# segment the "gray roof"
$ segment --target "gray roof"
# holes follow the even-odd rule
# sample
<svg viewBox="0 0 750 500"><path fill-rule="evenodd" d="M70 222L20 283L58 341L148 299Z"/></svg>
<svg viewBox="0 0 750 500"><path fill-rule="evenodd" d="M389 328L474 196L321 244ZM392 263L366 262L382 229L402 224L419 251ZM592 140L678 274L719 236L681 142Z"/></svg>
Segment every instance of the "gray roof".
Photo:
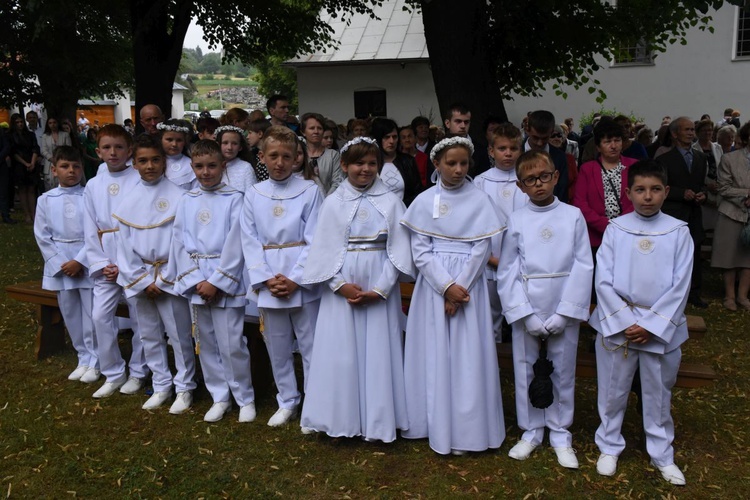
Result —
<svg viewBox="0 0 750 500"><path fill-rule="evenodd" d="M369 15L356 13L335 19L328 13L323 12L320 19L330 25L333 30L332 39L338 43L338 47L321 49L313 53L299 56L286 62L292 65L323 64L339 64L349 62L372 62L423 59L429 59L421 14L419 11L403 11L407 0L384 0L382 5L372 8L378 19L372 19Z"/></svg>

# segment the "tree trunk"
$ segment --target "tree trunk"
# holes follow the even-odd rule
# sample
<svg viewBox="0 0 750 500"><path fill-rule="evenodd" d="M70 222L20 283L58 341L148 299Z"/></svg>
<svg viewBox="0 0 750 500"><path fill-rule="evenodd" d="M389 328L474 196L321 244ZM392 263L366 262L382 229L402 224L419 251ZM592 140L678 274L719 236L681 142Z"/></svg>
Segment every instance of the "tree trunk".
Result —
<svg viewBox="0 0 750 500"><path fill-rule="evenodd" d="M48 118L54 118L59 121L65 118L69 118L74 126L77 119L76 113L78 106L79 95L74 90L61 85L58 78L53 75L46 75L38 74L39 83L42 93L45 110ZM47 124L39 123L43 127Z"/></svg>
<svg viewBox="0 0 750 500"><path fill-rule="evenodd" d="M147 104L155 104L160 107L167 119L171 116L171 104L173 83L177 73L182 54L182 46L192 16L193 2L186 0L178 0L175 7L176 11L173 16L170 16L168 0L131 0L131 27L133 35L133 51L135 82L136 119L138 132L144 131L137 119L141 108Z"/></svg>
<svg viewBox="0 0 750 500"><path fill-rule="evenodd" d="M495 71L486 52L486 40L488 27L486 17L486 0L465 0L459 4L448 0L421 0L422 16L434 83L441 114L453 103L458 102L465 104L473 114L469 133L477 146L486 146L486 140L482 126L485 119L491 115L507 121L507 116L496 81Z"/></svg>

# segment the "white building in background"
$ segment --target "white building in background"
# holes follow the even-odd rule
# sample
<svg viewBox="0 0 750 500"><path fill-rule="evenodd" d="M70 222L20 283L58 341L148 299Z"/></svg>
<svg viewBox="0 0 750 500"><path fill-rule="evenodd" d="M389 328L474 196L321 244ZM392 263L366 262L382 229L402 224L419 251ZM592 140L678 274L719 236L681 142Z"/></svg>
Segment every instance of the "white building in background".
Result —
<svg viewBox="0 0 750 500"><path fill-rule="evenodd" d="M323 19L334 29L333 38L340 43L337 49L328 49L299 57L287 62L297 68L299 104L300 113L311 111L319 112L339 123L345 123L351 117L387 116L402 124L410 122L413 117L420 115L431 116L435 123L440 122L440 113L432 79L421 13L403 11L406 0L385 0L381 6L373 8L378 20L359 14L351 15L349 26L341 17L334 19L327 15Z"/></svg>
<svg viewBox="0 0 750 500"><path fill-rule="evenodd" d="M603 104L597 103L585 86L581 89L563 88L568 94L567 100L555 95L550 81L547 91L537 98L516 96L504 102L509 119L518 125L528 110L545 109L552 111L560 121L569 116L578 122L580 116L604 107L643 117L647 124L657 128L663 116L687 115L696 119L707 112L716 122L728 106L745 112L741 119L750 118L750 95L746 87L750 70L750 10L727 4L717 11L710 12L714 33L693 28L687 34L688 45L675 44L655 57L642 47L632 47L622 52L629 56L618 62L599 59L603 68L595 74L607 96ZM440 113L433 85L421 13L402 11L406 0L386 0L374 10L379 20L358 14L353 15L348 25L342 19L324 18L334 30L333 38L340 43L337 49L329 49L298 57L286 63L297 68L300 112L317 111L343 124L353 116L389 116L404 125L419 114L431 117L434 124L440 122Z"/></svg>

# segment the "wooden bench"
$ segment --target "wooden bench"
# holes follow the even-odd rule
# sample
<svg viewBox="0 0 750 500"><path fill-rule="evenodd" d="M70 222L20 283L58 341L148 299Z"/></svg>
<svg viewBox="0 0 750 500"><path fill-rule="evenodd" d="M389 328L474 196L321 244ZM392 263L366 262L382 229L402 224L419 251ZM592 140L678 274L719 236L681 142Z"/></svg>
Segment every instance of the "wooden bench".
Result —
<svg viewBox="0 0 750 500"><path fill-rule="evenodd" d="M42 289L39 280L7 286L6 289L8 296L18 301L37 305L37 318L39 325L35 345L35 354L37 359L42 359L53 355L61 351L65 345L65 333L64 324L57 300L57 296L55 292ZM273 381L268 354L257 324L245 323L244 333L248 340L248 346L252 355L252 361L251 365L253 382L256 388L263 388L270 387ZM116 316L125 318L129 317L128 305L120 303L117 308Z"/></svg>
<svg viewBox="0 0 750 500"><path fill-rule="evenodd" d="M42 289L39 281L33 281L5 287L8 296L19 301L37 305L37 319L39 323L34 351L38 360L53 355L63 349L65 344L64 323L58 306L56 293ZM259 381L258 386L264 386L270 383L270 361L261 335L256 324L245 323L245 331L252 356L252 379ZM693 388L709 385L718 377L709 366L682 362L680 368L676 386ZM587 352L578 352L576 375L583 378L594 378L596 374L595 354ZM512 373L513 366L511 344L497 344L498 358L501 368ZM705 321L699 316L688 316L688 328L692 338L702 338L706 331ZM408 305L413 289L414 283L402 283L401 288L404 304ZM126 304L119 304L116 315L120 317L129 317Z"/></svg>
<svg viewBox="0 0 750 500"><path fill-rule="evenodd" d="M687 363L681 362L675 387L694 388L704 387L712 384L718 377L714 371L708 366L700 364ZM576 378L596 378L597 372L595 354L593 353L579 351L577 355ZM501 368L505 373L513 373L512 344L497 344L498 361Z"/></svg>
<svg viewBox="0 0 750 500"><path fill-rule="evenodd" d="M694 388L703 387L712 384L718 377L711 367L706 365L681 362L676 387ZM594 353L579 351L577 357L576 377L585 378L596 378L596 362ZM707 329L705 321L701 316L687 315L687 325L690 338L696 340L701 339L705 336ZM497 344L498 359L501 369L508 373L512 373L513 367L511 344ZM414 283L401 283L401 290L404 307L408 307L414 289Z"/></svg>
<svg viewBox="0 0 750 500"><path fill-rule="evenodd" d="M57 301L57 296L55 292L42 289L39 280L7 286L6 291L9 297L21 302L31 303L37 305L37 320L39 324L35 344L35 354L38 360L52 355L63 349L65 342L64 322ZM124 317L129 317L127 305L119 304L117 311L117 316Z"/></svg>

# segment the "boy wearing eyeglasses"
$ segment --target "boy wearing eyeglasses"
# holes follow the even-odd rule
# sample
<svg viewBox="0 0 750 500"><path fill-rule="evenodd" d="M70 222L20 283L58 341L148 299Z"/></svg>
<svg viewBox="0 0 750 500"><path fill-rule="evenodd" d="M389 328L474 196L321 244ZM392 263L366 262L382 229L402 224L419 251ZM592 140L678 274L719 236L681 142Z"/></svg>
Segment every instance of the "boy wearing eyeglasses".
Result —
<svg viewBox="0 0 750 500"><path fill-rule="evenodd" d="M567 468L578 468L578 461L572 446L572 436L568 429L573 422L576 357L580 322L588 319L593 271L593 259L587 240L586 223L579 209L561 202L553 193L559 176L549 155L542 151L529 151L520 156L516 164L517 185L529 198L529 203L511 214L502 240L497 280L499 294L506 320L512 327L517 419L519 427L524 431L521 440L508 452L511 458L525 461L542 442L545 428L549 428L550 441L560 465ZM529 386L534 376L533 364L539 359L540 339L546 340L547 353L555 368L551 376L554 402L546 408L533 407L529 395Z"/></svg>

